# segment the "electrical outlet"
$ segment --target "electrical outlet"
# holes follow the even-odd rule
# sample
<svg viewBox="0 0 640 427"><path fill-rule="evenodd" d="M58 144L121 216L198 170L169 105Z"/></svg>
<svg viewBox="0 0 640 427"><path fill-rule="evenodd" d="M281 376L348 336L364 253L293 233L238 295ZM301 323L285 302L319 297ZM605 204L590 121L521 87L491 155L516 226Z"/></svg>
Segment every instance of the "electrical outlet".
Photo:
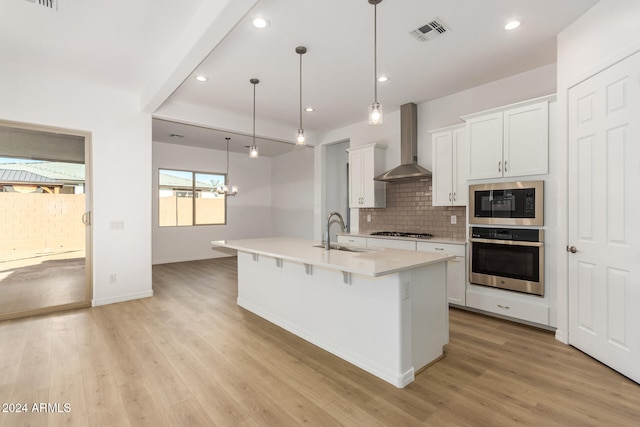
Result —
<svg viewBox="0 0 640 427"><path fill-rule="evenodd" d="M117 282L117 278L116 273L111 273L109 276L109 284L115 284Z"/></svg>
<svg viewBox="0 0 640 427"><path fill-rule="evenodd" d="M455 215L451 215L451 224L457 224L457 216Z"/></svg>
<svg viewBox="0 0 640 427"><path fill-rule="evenodd" d="M367 222L371 222L371 214L367 214Z"/></svg>

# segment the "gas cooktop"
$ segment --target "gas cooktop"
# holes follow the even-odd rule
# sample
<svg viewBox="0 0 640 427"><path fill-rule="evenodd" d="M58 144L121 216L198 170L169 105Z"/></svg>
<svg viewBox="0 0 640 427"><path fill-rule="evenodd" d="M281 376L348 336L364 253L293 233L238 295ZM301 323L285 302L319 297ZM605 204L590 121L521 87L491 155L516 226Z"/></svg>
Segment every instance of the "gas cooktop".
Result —
<svg viewBox="0 0 640 427"><path fill-rule="evenodd" d="M375 236L379 236L402 237L413 238L424 239L431 239L434 235L427 233L420 233L404 232L382 231L374 232L369 235Z"/></svg>

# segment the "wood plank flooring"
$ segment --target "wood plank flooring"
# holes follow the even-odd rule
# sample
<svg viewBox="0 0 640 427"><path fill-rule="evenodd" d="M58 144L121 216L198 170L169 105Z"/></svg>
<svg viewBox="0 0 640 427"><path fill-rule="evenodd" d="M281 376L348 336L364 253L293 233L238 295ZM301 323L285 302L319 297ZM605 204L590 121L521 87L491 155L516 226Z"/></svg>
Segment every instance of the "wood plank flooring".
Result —
<svg viewBox="0 0 640 427"><path fill-rule="evenodd" d="M582 353L555 340L552 333L464 311L450 310L450 339L444 359L425 370L406 389L398 389L236 306L236 258L230 258L153 266L154 298L33 318L0 322L0 404L27 404L28 412L0 412L0 426L293 426L297 425L396 426L432 425L437 426L631 426L640 424L640 386ZM33 404L49 403L48 412L33 412Z"/></svg>

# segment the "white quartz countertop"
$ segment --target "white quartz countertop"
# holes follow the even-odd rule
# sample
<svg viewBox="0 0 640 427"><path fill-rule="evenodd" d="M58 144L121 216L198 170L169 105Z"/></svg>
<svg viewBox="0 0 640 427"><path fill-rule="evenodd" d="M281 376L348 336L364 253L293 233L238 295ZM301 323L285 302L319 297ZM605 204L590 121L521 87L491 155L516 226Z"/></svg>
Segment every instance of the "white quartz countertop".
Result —
<svg viewBox="0 0 640 427"><path fill-rule="evenodd" d="M380 248L365 248L353 247L365 252L353 252L334 250L327 251L323 248L313 246L321 243L311 240L277 237L275 238L261 238L251 239L211 241L212 246L229 248L242 252L252 253L290 261L333 269L346 272L376 277L429 265L454 259L455 256L436 253Z"/></svg>

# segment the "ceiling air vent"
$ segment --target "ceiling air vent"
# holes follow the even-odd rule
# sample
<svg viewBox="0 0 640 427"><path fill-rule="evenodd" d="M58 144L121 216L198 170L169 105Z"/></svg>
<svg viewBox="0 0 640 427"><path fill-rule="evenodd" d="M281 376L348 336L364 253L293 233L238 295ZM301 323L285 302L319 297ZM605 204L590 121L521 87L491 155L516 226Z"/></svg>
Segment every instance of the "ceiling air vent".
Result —
<svg viewBox="0 0 640 427"><path fill-rule="evenodd" d="M410 34L420 41L426 41L431 40L444 34L450 31L438 18L434 18L424 25L415 30L410 32Z"/></svg>
<svg viewBox="0 0 640 427"><path fill-rule="evenodd" d="M31 3L38 4L47 8L52 9L57 11L58 9L58 0L25 0Z"/></svg>

